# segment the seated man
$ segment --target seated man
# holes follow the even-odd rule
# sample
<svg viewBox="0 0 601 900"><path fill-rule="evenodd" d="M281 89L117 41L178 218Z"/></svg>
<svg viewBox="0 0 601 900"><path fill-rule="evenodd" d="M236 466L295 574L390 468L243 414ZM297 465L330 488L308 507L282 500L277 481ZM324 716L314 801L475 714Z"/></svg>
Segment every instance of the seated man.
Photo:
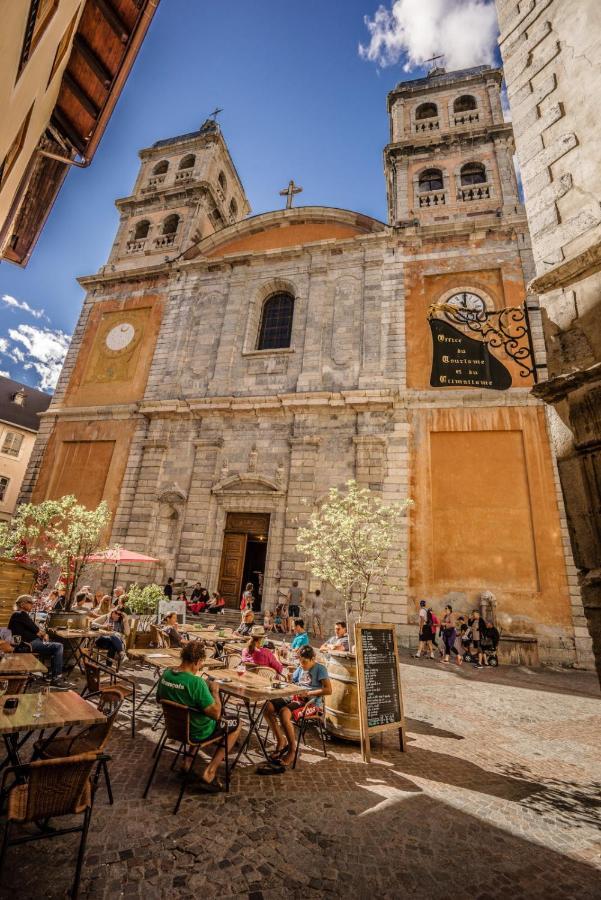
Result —
<svg viewBox="0 0 601 900"><path fill-rule="evenodd" d="M243 636L250 636L251 634L254 623L254 612L251 610L246 610L243 615L242 620L240 624L234 633Z"/></svg>
<svg viewBox="0 0 601 900"><path fill-rule="evenodd" d="M299 665L293 674L292 681L299 686L299 697L292 700L276 699L268 702L265 708L265 716L274 734L277 744L276 751L271 757L272 761L286 767L291 765L294 760L296 748L296 741L292 719L293 714L310 703L319 708L323 706L322 697L332 694L332 685L326 667L317 661L314 649L309 646L303 646L299 654ZM278 723L278 716L282 727Z"/></svg>
<svg viewBox="0 0 601 900"><path fill-rule="evenodd" d="M50 656L52 682L59 682L62 673L63 663L63 647L61 643L49 641L47 634L38 627L31 617L30 613L34 605L33 598L29 595L21 595L16 602L16 609L9 620L8 627L14 637L21 637L21 642L17 650L24 652L37 652L41 657Z"/></svg>
<svg viewBox="0 0 601 900"><path fill-rule="evenodd" d="M0 630L0 653L10 653L14 652L14 648L12 644L12 635L11 631L7 628L2 627Z"/></svg>
<svg viewBox="0 0 601 900"><path fill-rule="evenodd" d="M305 629L303 619L298 618L294 620L294 636L291 643L291 647L293 651L299 651L304 646L309 645L309 637Z"/></svg>
<svg viewBox="0 0 601 900"><path fill-rule="evenodd" d="M203 641L191 641L181 650L181 662L178 668L166 668L160 679L157 691L157 700L167 700L189 707L194 710L190 718L190 738L197 742L204 741L227 734L228 751L232 750L241 729L237 719L222 717L222 707L218 684L212 680L209 684L197 674L205 657L205 646ZM216 750L201 777L201 784L207 792L218 792L222 787L216 777L218 767L224 757L224 749L221 747Z"/></svg>
<svg viewBox="0 0 601 900"><path fill-rule="evenodd" d="M343 621L337 621L335 624L335 634L319 647L321 651L344 651L349 652L349 637L347 631L346 623Z"/></svg>

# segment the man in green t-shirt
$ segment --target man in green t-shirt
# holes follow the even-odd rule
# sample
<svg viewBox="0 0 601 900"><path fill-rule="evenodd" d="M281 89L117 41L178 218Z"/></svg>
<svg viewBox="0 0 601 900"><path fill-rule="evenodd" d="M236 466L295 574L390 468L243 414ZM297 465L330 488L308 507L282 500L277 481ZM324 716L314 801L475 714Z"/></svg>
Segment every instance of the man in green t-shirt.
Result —
<svg viewBox="0 0 601 900"><path fill-rule="evenodd" d="M171 701L194 709L190 717L190 737L195 743L227 735L228 753L233 748L240 730L238 719L222 717L222 707L218 685L213 681L209 686L199 672L205 657L204 641L191 641L182 648L180 667L166 669L160 679L157 692L157 699ZM219 746L201 777L201 781L206 791L215 792L220 790L221 786L216 777L218 767L224 757L224 748ZM185 760L183 765L190 764L190 760Z"/></svg>

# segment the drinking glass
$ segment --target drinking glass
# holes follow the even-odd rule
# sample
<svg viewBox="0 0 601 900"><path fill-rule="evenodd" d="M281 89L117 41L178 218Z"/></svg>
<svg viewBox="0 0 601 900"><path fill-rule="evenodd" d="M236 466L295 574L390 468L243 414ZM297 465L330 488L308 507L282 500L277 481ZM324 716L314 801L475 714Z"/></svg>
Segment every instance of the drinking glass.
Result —
<svg viewBox="0 0 601 900"><path fill-rule="evenodd" d="M6 693L8 689L8 681L6 680L0 680L0 697L4 696Z"/></svg>
<svg viewBox="0 0 601 900"><path fill-rule="evenodd" d="M73 623L73 621L70 617L67 621L67 630L70 631L72 627Z"/></svg>
<svg viewBox="0 0 601 900"><path fill-rule="evenodd" d="M33 718L37 719L41 717L43 710L45 701L49 692L49 687L42 687L38 693L37 698L37 702L35 711L33 715Z"/></svg>
<svg viewBox="0 0 601 900"><path fill-rule="evenodd" d="M18 648L21 643L21 636L17 635L13 636L13 643L16 648Z"/></svg>

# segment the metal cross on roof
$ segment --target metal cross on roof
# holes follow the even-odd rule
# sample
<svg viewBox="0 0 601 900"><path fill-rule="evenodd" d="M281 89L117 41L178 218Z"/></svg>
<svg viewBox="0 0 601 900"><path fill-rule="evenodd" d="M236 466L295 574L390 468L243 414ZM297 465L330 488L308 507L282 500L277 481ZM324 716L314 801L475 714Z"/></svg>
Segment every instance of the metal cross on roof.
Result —
<svg viewBox="0 0 601 900"><path fill-rule="evenodd" d="M286 209L292 208L294 195L299 193L303 191L302 187L295 185L293 178L289 183L287 187L279 192L281 196L287 196Z"/></svg>
<svg viewBox="0 0 601 900"><path fill-rule="evenodd" d="M222 111L223 113L223 109L221 108L216 107L214 111L209 115L209 118L214 120L215 122L218 116Z"/></svg>

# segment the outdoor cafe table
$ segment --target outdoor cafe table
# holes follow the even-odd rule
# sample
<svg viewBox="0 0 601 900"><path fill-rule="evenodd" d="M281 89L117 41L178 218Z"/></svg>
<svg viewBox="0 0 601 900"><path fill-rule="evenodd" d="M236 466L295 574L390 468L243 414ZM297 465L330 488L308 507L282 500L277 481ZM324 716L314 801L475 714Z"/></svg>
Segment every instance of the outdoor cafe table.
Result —
<svg viewBox="0 0 601 900"><path fill-rule="evenodd" d="M224 669L217 672L208 674L208 678L218 684L225 704L230 697L235 697L243 701L248 716L249 724L247 735L241 746L231 767L232 772L243 753L247 754L253 732L257 739L265 759L269 762L267 749L259 731L267 703L274 699L287 699L304 692L295 684L287 684L283 687L274 689L270 680L246 670L242 673L235 669Z"/></svg>
<svg viewBox="0 0 601 900"><path fill-rule="evenodd" d="M23 675L34 673L39 673L46 674L48 670L44 664L33 653L12 653L4 656L0 661L0 675L12 676Z"/></svg>
<svg viewBox="0 0 601 900"><path fill-rule="evenodd" d="M84 671L82 661L82 647L87 646L90 641L104 635L108 635L113 633L112 631L98 628L94 629L77 629L61 627L48 629L52 634L66 642L68 653L64 662L65 666L72 658L82 671Z"/></svg>
<svg viewBox="0 0 601 900"><path fill-rule="evenodd" d="M104 714L94 705L73 691L49 691L44 698L40 717L34 718L38 703L38 693L27 693L18 695L18 706L13 712L7 713L3 705L0 711L0 731L6 746L8 758L11 765L20 765L18 750L34 730L52 729L52 733L44 742L52 740L61 728L80 725L87 726L100 723L105 720ZM19 742L18 735L25 732L25 736Z"/></svg>

